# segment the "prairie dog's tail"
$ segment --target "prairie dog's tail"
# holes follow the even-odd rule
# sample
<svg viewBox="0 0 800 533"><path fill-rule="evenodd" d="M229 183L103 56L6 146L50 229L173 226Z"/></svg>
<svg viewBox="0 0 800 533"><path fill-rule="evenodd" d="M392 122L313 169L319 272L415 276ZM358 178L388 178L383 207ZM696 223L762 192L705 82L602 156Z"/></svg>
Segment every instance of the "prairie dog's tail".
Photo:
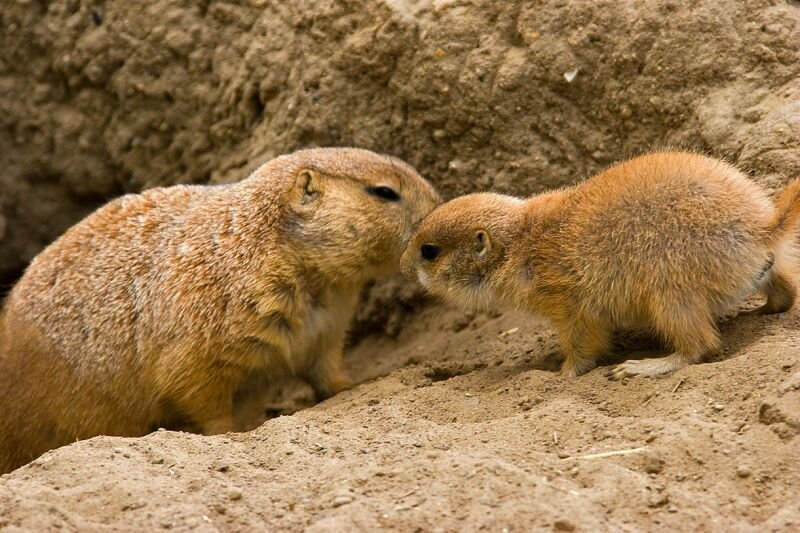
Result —
<svg viewBox="0 0 800 533"><path fill-rule="evenodd" d="M790 238L798 232L798 227L800 224L800 179L796 179L791 182L777 195L775 203L776 207L774 216L770 226L770 240L774 247L781 244L788 238Z"/></svg>
<svg viewBox="0 0 800 533"><path fill-rule="evenodd" d="M798 237L800 233L800 179L795 179L786 186L775 198L775 211L769 226L768 245L771 249L774 259L772 283L778 283L774 280L782 279L787 286L787 293L792 295L787 301L790 308L796 289L790 289L800 277L800 243ZM779 304L780 309L787 306Z"/></svg>
<svg viewBox="0 0 800 533"><path fill-rule="evenodd" d="M0 396L0 474L8 473L19 465L16 456L12 439L8 434L14 429L10 427L9 419L12 415L8 407L9 398L12 394L9 381L12 378L9 373L7 367L9 357L8 350L8 341L5 331L6 329L4 311L0 308L0 391L2 394Z"/></svg>

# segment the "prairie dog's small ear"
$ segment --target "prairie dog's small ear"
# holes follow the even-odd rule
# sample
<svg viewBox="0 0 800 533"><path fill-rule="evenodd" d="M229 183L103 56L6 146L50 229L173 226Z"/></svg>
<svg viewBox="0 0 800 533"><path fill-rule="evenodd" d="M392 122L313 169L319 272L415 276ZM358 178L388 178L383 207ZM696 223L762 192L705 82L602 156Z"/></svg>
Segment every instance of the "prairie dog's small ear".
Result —
<svg viewBox="0 0 800 533"><path fill-rule="evenodd" d="M491 251L492 247L492 243L488 233L483 230L477 230L474 236L474 242L476 254L480 257L485 255Z"/></svg>
<svg viewBox="0 0 800 533"><path fill-rule="evenodd" d="M308 204L319 198L322 194L322 186L319 174L313 170L307 169L303 169L297 174L295 187L298 199L301 204Z"/></svg>

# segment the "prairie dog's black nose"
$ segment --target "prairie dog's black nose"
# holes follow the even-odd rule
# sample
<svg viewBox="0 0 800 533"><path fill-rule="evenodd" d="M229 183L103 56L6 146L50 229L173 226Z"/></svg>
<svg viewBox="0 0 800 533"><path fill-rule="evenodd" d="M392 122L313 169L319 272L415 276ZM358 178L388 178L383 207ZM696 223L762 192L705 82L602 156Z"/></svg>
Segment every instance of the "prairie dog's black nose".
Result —
<svg viewBox="0 0 800 533"><path fill-rule="evenodd" d="M432 261L436 259L440 254L441 250L438 246L431 244L423 244L421 247L421 254L422 258L428 261Z"/></svg>

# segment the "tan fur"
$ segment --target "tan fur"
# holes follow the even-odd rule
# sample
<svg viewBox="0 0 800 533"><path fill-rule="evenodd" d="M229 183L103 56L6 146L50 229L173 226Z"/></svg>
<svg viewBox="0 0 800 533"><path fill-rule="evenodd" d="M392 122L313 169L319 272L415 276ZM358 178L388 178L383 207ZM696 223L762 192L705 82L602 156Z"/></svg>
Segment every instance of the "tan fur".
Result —
<svg viewBox="0 0 800 533"><path fill-rule="evenodd" d="M663 374L699 360L721 348L715 318L756 290L766 292L767 303L756 312L771 313L786 311L794 303L797 260L794 249L800 216L800 179L790 183L773 204L762 189L729 164L694 153L658 152L622 162L575 186L523 200L491 193L468 195L443 204L423 221L401 260L402 271L419 279L430 291L465 308L511 305L548 317L559 331L565 358L562 373L574 377L595 368L598 358L610 351L612 331L629 326L647 326L672 345L676 353L662 359L630 360L611 370L611 377ZM422 246L426 244L440 251L436 259L423 259Z"/></svg>
<svg viewBox="0 0 800 533"><path fill-rule="evenodd" d="M349 386L340 366L343 340L363 283L376 275L396 271L400 255L418 222L440 202L437 193L410 166L396 159L357 149L312 149L273 159L240 183L220 186L176 186L118 198L85 219L36 257L7 299L0 323L0 472L7 471L58 445L100 434L140 436L162 425L196 428L207 434L233 430L234 398L257 378L288 370L307 379L321 399ZM368 192L367 187L389 186L400 195L400 201L388 201Z"/></svg>

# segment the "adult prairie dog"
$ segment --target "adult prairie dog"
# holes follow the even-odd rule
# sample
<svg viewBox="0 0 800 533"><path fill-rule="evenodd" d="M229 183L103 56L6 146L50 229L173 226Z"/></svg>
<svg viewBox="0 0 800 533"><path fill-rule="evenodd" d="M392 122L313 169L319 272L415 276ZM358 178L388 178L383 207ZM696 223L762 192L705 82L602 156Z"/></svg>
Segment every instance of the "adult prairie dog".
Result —
<svg viewBox="0 0 800 533"><path fill-rule="evenodd" d="M548 317L558 330L565 358L561 373L574 377L595 368L597 358L610 351L612 331L625 326L646 326L670 344L675 352L664 358L626 361L611 370L610 377L657 376L696 362L721 348L716 317L757 289L767 294L759 313L786 312L794 303L795 238L800 215L800 179L792 182L772 201L761 188L730 164L694 153L661 151L622 162L577 185L526 199L483 193L457 198L439 207L423 221L400 261L403 272L416 277L429 291L465 308L511 305Z"/></svg>
<svg viewBox="0 0 800 533"><path fill-rule="evenodd" d="M363 283L376 275L396 271L403 250L419 221L440 202L436 191L408 165L399 160L360 149L310 149L273 159L240 183L216 186L174 186L121 197L87 217L37 256L7 298L0 322L0 473L9 470L58 445L100 434L140 436L160 426L187 425L208 434L233 430L234 395L255 375L271 375L285 369L307 379L321 399L349 386L341 368L343 340Z"/></svg>

